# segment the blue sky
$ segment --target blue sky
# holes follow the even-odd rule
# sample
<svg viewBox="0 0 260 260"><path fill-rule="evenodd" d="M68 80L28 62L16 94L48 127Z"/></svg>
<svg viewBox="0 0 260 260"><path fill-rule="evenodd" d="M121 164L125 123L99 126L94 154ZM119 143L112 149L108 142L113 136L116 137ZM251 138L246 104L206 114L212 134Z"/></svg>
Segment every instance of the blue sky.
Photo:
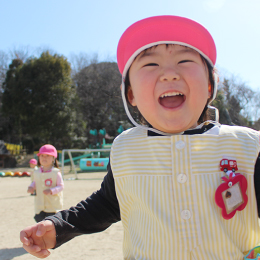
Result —
<svg viewBox="0 0 260 260"><path fill-rule="evenodd" d="M260 82L258 72L260 57L260 0L147 0L130 0L126 1L106 0L43 0L0 0L0 13L1 33L0 50L7 52L16 48L18 49L23 46L49 48L69 58L72 53L77 54L82 52L91 55L97 53L100 59L116 60L116 50L118 41L121 35L127 27L136 21L150 16L170 14L188 17L202 23L211 33L216 43L217 49L217 67L221 76L226 75L234 75L238 82L245 82L247 86L255 90L260 90Z"/></svg>

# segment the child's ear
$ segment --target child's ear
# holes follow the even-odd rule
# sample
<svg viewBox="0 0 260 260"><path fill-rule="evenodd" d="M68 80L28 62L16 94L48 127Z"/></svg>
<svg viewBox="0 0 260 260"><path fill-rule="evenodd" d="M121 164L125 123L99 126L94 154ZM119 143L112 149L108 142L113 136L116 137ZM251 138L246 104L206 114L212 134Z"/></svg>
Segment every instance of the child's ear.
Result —
<svg viewBox="0 0 260 260"><path fill-rule="evenodd" d="M127 95L128 101L132 106L136 106L134 95L132 90L131 86L129 86L127 91Z"/></svg>

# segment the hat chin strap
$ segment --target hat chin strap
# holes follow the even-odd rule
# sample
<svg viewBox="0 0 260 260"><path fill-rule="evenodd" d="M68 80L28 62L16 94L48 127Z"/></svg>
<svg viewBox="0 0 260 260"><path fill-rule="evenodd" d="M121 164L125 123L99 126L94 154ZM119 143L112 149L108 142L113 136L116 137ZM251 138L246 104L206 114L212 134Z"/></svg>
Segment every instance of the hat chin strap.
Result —
<svg viewBox="0 0 260 260"><path fill-rule="evenodd" d="M182 132L174 134L166 133L156 129L142 125L138 124L134 119L131 114L128 108L128 107L125 95L125 87L124 78L122 81L122 86L121 93L125 111L129 119L134 126L141 128L147 131L149 131L148 130L159 134L166 135L180 135L184 133L185 132ZM213 109L215 114L215 121L218 122L219 122L219 112L217 108L215 107L210 105L212 102L216 97L217 92L218 78L217 74L214 73L214 86L213 95L210 101L209 102L208 107L209 109Z"/></svg>
<svg viewBox="0 0 260 260"><path fill-rule="evenodd" d="M208 108L214 110L215 117L215 121L218 122L219 122L219 111L216 107L208 105Z"/></svg>

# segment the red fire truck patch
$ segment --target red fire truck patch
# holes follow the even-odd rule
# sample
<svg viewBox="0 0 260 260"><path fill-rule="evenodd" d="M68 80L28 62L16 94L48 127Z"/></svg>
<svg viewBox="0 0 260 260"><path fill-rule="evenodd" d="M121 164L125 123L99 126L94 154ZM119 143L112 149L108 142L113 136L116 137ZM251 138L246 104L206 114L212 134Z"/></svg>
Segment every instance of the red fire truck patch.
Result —
<svg viewBox="0 0 260 260"><path fill-rule="evenodd" d="M234 172L238 170L237 164L236 160L222 159L220 162L220 170L226 172L230 171Z"/></svg>

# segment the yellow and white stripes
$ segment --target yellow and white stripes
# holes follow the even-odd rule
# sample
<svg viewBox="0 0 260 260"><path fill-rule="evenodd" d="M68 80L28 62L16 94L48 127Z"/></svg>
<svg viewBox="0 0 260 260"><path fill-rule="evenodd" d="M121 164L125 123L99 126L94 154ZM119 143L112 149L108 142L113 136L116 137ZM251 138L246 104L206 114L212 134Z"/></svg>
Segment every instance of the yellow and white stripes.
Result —
<svg viewBox="0 0 260 260"><path fill-rule="evenodd" d="M254 186L254 167L256 158L259 152L259 134L249 129L235 127L221 126L219 135L187 135L148 137L146 130L134 128L123 133L114 141L111 153L111 164L115 182L116 192L120 207L122 221L124 228L124 251L125 259L189 259L208 260L243 259L243 253L260 243L260 231L258 223ZM238 212L231 220L223 220L221 211L216 205L214 200L215 190L221 183L221 177L224 173L219 170L219 163L223 156L228 156L237 159L239 172L245 175L248 181L248 189L247 193L249 200L247 207L242 212Z"/></svg>

